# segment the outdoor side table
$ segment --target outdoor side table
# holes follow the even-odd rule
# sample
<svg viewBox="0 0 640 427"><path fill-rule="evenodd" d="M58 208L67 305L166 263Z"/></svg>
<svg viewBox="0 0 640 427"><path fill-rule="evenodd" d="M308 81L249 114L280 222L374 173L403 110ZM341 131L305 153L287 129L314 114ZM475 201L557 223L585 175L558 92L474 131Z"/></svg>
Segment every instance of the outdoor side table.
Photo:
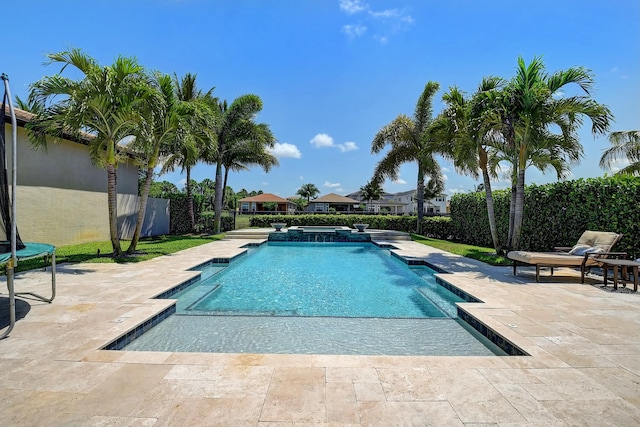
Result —
<svg viewBox="0 0 640 427"><path fill-rule="evenodd" d="M622 259L610 259L602 259L603 269L604 285L607 286L607 272L609 267L611 267L613 271L613 275L614 289L617 289L618 281L619 281L625 285L629 283L633 282L634 286L634 291L638 291L638 270L640 266L640 262ZM631 270L633 275L633 280L630 280L629 275L629 270ZM618 267L622 267L620 273Z"/></svg>

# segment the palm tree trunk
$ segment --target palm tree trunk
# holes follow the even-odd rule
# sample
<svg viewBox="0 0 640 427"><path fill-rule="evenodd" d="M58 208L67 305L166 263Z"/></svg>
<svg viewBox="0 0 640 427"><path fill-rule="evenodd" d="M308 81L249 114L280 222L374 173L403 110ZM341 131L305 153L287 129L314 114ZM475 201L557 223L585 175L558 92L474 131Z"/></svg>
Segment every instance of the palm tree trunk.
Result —
<svg viewBox="0 0 640 427"><path fill-rule="evenodd" d="M224 206L225 205L226 191L227 186L229 169L228 168L224 168L224 175L223 186L222 193L223 191L222 198L222 206Z"/></svg>
<svg viewBox="0 0 640 427"><path fill-rule="evenodd" d="M195 229L195 217L193 199L193 195L191 185L191 167L187 165L185 168L186 170L186 178L187 182L186 185L187 195L188 211L191 229L190 230L192 233Z"/></svg>
<svg viewBox="0 0 640 427"><path fill-rule="evenodd" d="M486 196L487 210L489 222L490 230L493 242L494 247L497 255L503 255L504 252L499 239L496 223L495 217L494 202L489 176L487 170L482 170Z"/></svg>
<svg viewBox="0 0 640 427"><path fill-rule="evenodd" d="M514 249L519 249L520 243L520 237L522 226L523 219L524 201L524 193L525 173L525 169L521 168L518 172L518 177L516 187L516 194L515 209L514 218L513 237L512 241Z"/></svg>
<svg viewBox="0 0 640 427"><path fill-rule="evenodd" d="M516 184L517 179L514 177L512 181L511 192L510 197L509 220L509 226L507 242L507 250L513 249L513 233L515 217L515 213L516 197L517 193Z"/></svg>
<svg viewBox="0 0 640 427"><path fill-rule="evenodd" d="M418 179L416 189L417 207L418 211L417 214L417 218L416 233L422 236L422 225L424 214L424 175L421 164L418 167Z"/></svg>
<svg viewBox="0 0 640 427"><path fill-rule="evenodd" d="M222 165L221 161L217 161L216 164L215 194L214 203L215 229L215 233L218 234L221 232L221 220L223 192L222 189L223 182Z"/></svg>
<svg viewBox="0 0 640 427"><path fill-rule="evenodd" d="M135 252L141 233L145 216L147 204L150 188L152 182L154 167L149 167L146 172L146 176L141 195L139 208L137 218L136 227L130 244L127 250L127 254L132 254Z"/></svg>
<svg viewBox="0 0 640 427"><path fill-rule="evenodd" d="M108 182L107 192L110 234L114 257L120 256L122 252L118 233L117 222L117 180L115 164L110 163L106 166Z"/></svg>

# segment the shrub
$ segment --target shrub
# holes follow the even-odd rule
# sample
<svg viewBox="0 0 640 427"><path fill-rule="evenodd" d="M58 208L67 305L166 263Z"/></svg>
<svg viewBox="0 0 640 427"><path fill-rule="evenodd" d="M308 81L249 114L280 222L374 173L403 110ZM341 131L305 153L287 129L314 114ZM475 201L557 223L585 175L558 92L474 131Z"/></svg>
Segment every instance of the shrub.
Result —
<svg viewBox="0 0 640 427"><path fill-rule="evenodd" d="M614 248L636 257L640 256L640 210L637 202L640 198L640 177L611 176L607 177L581 179L542 185L530 185L525 188L525 206L520 249L526 250L545 251L552 250L554 246L572 246L585 230L612 231L624 234L624 239ZM487 214L485 193L457 194L451 200L451 216L452 236L455 240L480 246L492 246ZM508 232L509 216L510 190L498 190L493 193L495 202L496 220L499 236L504 244Z"/></svg>

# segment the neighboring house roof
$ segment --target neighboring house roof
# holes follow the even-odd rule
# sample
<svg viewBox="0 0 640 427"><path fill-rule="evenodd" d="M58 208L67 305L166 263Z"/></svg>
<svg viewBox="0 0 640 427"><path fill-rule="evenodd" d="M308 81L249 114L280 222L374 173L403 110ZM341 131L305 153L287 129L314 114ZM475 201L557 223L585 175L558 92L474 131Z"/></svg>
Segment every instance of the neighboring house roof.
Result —
<svg viewBox="0 0 640 427"><path fill-rule="evenodd" d="M239 200L239 202L247 202L264 203L271 202L284 203L288 203L288 200L273 194L269 193L264 193L258 195L244 198Z"/></svg>
<svg viewBox="0 0 640 427"><path fill-rule="evenodd" d="M330 193L326 195L310 201L313 203L331 203L352 204L359 204L360 201L333 193Z"/></svg>

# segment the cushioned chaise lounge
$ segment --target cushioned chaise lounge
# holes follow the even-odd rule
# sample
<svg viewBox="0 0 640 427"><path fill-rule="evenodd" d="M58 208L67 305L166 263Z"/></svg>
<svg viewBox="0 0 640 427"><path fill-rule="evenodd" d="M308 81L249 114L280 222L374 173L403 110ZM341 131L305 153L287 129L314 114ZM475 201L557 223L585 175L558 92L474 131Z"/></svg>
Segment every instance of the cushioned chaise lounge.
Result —
<svg viewBox="0 0 640 427"><path fill-rule="evenodd" d="M611 249L619 242L623 235L611 232L593 231L588 230L584 232L574 247L556 247L556 252L511 251L506 256L513 261L513 272L516 276L516 269L518 265L536 265L536 281L539 282L540 267L550 267L552 276L554 267L579 267L581 272L581 283L584 283L584 279L587 269L603 265L598 258L613 256L624 256L627 254L620 252L611 252Z"/></svg>

